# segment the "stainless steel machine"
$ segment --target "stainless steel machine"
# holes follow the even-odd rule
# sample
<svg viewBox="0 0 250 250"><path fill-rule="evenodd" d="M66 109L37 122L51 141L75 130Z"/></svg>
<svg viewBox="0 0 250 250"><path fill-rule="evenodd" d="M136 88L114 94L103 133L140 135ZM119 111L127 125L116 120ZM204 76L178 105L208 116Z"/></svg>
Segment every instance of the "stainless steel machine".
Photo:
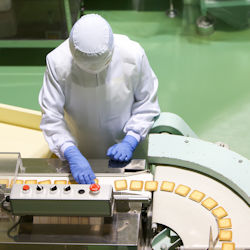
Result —
<svg viewBox="0 0 250 250"><path fill-rule="evenodd" d="M1 210L0 237L0 249L115 249L218 249L229 250L250 248L249 228L250 222L250 183L250 167L249 160L230 150L212 143L200 140L181 118L171 113L163 113L155 123L152 129L147 142L148 148L145 159L136 159L127 164L117 164L106 159L90 160L90 164L93 168L98 180L98 184L93 186L74 183L67 164L57 159L22 159L18 153L0 153ZM130 185L132 181L141 181L144 185L141 190L132 191ZM127 186L123 189L118 191L115 185L116 180L126 180ZM145 186L146 182L153 182L157 184L155 189L150 191Z"/></svg>
<svg viewBox="0 0 250 250"><path fill-rule="evenodd" d="M90 160L99 182L99 190L91 189L91 185L83 185L74 183L70 174L69 167L58 159L20 159L18 154L1 154L4 161L11 162L11 158L16 158L16 163L12 159L14 171L14 164L17 167L13 173L2 173L1 177L4 181L8 180L8 184L2 184L1 188L2 194L2 211L1 228L5 230L0 247L4 245L5 248L13 244L22 244L17 247L23 247L27 249L27 244L51 245L56 244L66 246L74 245L95 246L93 249L100 247L107 246L114 248L121 246L137 247L146 244L143 240L145 236L141 237L143 230L143 236L151 232L145 223L148 210L150 213L150 207L152 196L150 192L117 192L113 191L113 182L117 179L135 179L152 180L153 176L146 168L146 164L145 160L133 160L123 168L117 168L109 167L109 160ZM52 184L45 184L49 181ZM142 229L143 222L145 224Z"/></svg>

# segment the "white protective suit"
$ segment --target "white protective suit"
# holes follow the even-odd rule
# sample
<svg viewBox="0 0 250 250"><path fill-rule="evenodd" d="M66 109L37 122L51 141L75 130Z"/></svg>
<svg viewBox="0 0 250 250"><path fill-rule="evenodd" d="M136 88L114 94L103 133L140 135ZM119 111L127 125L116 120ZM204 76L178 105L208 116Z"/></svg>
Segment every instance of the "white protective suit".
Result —
<svg viewBox="0 0 250 250"><path fill-rule="evenodd" d="M71 32L70 38L65 41L57 48L47 55L47 69L45 73L43 85L39 95L39 101L42 111L41 128L51 150L62 159L64 159L64 151L68 146L77 145L82 154L88 158L104 158L109 147L123 139L125 135L132 135L139 141L144 139L152 126L155 118L160 112L157 96L158 81L150 66L144 51L140 45L123 35L113 35L111 28L99 15L85 15L91 18L91 31L81 31L81 21L86 21L85 16L76 23ZM100 17L104 22L99 27L92 21ZM101 27L103 32L96 32L95 39L90 40L93 31ZM96 41L105 45L100 47ZM87 39L86 43L80 43Z"/></svg>

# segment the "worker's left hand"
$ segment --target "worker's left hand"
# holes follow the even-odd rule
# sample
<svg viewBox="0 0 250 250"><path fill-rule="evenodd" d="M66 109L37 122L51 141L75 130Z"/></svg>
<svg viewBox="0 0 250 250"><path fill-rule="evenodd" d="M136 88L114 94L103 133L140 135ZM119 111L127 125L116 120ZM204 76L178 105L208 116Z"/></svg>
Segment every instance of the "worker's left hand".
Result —
<svg viewBox="0 0 250 250"><path fill-rule="evenodd" d="M110 147L107 152L107 156L114 160L122 162L125 161L130 161L132 157L134 151L139 142L133 136L129 135L127 135L121 142Z"/></svg>

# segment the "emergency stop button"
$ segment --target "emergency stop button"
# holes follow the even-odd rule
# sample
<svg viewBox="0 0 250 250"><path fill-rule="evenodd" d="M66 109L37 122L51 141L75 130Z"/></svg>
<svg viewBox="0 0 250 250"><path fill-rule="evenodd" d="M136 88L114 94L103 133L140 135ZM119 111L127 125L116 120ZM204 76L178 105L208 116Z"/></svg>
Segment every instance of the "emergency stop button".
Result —
<svg viewBox="0 0 250 250"><path fill-rule="evenodd" d="M28 185L24 185L23 187L23 191L28 191L30 188L30 186Z"/></svg>
<svg viewBox="0 0 250 250"><path fill-rule="evenodd" d="M100 189L100 185L96 183L95 184L91 184L90 187L91 194L92 193L94 194L99 193Z"/></svg>

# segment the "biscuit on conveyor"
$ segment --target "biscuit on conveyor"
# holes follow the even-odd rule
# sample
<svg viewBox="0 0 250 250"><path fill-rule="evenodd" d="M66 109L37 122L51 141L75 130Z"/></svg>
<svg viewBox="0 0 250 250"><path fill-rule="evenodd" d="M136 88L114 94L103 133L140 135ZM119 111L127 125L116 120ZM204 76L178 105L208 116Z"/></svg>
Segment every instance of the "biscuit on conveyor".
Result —
<svg viewBox="0 0 250 250"><path fill-rule="evenodd" d="M54 184L67 184L67 180L56 180L55 179Z"/></svg>
<svg viewBox="0 0 250 250"><path fill-rule="evenodd" d="M220 219L228 215L224 208L222 207L218 207L216 208L212 211L212 213L213 215L219 219Z"/></svg>
<svg viewBox="0 0 250 250"><path fill-rule="evenodd" d="M25 180L25 184L37 184L37 180Z"/></svg>
<svg viewBox="0 0 250 250"><path fill-rule="evenodd" d="M232 231L228 230L220 230L219 233L219 240L222 241L232 241Z"/></svg>
<svg viewBox="0 0 250 250"><path fill-rule="evenodd" d="M124 180L117 180L114 182L115 190L118 191L127 190L127 182L124 178Z"/></svg>
<svg viewBox="0 0 250 250"><path fill-rule="evenodd" d="M203 201L202 200L205 196L205 194L197 190L195 190L190 194L189 199L190 199L199 203L199 202Z"/></svg>
<svg viewBox="0 0 250 250"><path fill-rule="evenodd" d="M231 219L229 218L222 218L224 219L220 219L219 218L218 223L219 228L232 228L232 226Z"/></svg>
<svg viewBox="0 0 250 250"><path fill-rule="evenodd" d="M133 191L141 191L143 188L143 181L132 180L130 183L130 190Z"/></svg>
<svg viewBox="0 0 250 250"><path fill-rule="evenodd" d="M235 243L231 242L229 243L222 243L222 250L235 250Z"/></svg>
<svg viewBox="0 0 250 250"><path fill-rule="evenodd" d="M12 179L10 183L10 187L12 187L14 182L14 179Z"/></svg>
<svg viewBox="0 0 250 250"><path fill-rule="evenodd" d="M176 188L175 193L177 194L185 197L190 192L191 188L187 186L183 185L180 185Z"/></svg>
<svg viewBox="0 0 250 250"><path fill-rule="evenodd" d="M79 184L74 180L69 180L68 183L69 185L74 184Z"/></svg>
<svg viewBox="0 0 250 250"><path fill-rule="evenodd" d="M158 187L158 182L156 181L146 181L145 184L145 189L144 187L145 191L156 191Z"/></svg>
<svg viewBox="0 0 250 250"><path fill-rule="evenodd" d="M219 219L220 219L228 215L226 211L225 211L223 207L217 207L219 208L214 208L216 209L212 210L213 215L217 217Z"/></svg>
<svg viewBox="0 0 250 250"><path fill-rule="evenodd" d="M210 197L206 199L201 203L203 207L204 206L206 209L210 210L217 206L218 204L215 200Z"/></svg>
<svg viewBox="0 0 250 250"><path fill-rule="evenodd" d="M160 189L161 191L172 192L173 192L175 185L175 183L173 182L163 181Z"/></svg>
<svg viewBox="0 0 250 250"><path fill-rule="evenodd" d="M17 180L16 179L15 184L23 184L25 182L22 180Z"/></svg>
<svg viewBox="0 0 250 250"><path fill-rule="evenodd" d="M9 180L7 179L0 179L0 185L3 184L1 185L6 185L7 188L9 185Z"/></svg>
<svg viewBox="0 0 250 250"><path fill-rule="evenodd" d="M42 180L44 181L39 181L38 184L51 184L51 180Z"/></svg>
<svg viewBox="0 0 250 250"><path fill-rule="evenodd" d="M23 184L23 180L18 180L17 180L16 179L15 184ZM10 183L10 187L11 189L14 183L14 179L12 179ZM19 181L19 183L17 182L18 181Z"/></svg>

